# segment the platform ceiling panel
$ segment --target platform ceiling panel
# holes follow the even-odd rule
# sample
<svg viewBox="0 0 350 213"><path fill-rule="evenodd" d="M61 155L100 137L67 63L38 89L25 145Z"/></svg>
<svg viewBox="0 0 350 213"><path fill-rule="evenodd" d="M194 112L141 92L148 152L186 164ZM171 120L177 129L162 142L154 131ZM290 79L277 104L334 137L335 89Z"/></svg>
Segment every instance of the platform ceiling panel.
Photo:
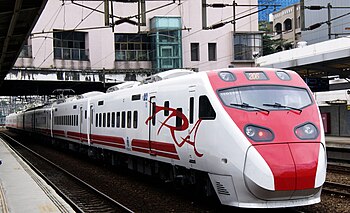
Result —
<svg viewBox="0 0 350 213"><path fill-rule="evenodd" d="M24 41L28 38L29 34L34 26L47 2L47 0L0 0L0 67L0 90L4 79L9 70L11 69L15 62L21 50Z"/></svg>

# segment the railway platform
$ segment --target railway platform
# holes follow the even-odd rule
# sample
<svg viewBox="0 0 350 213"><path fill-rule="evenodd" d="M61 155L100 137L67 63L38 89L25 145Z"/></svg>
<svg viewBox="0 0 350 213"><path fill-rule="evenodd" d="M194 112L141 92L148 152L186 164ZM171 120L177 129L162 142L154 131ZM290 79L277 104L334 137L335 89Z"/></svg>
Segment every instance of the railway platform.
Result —
<svg viewBox="0 0 350 213"><path fill-rule="evenodd" d="M1 161L0 170L0 213L17 212L75 212L72 208L39 176L15 153L10 149L4 141L0 139L0 157Z"/></svg>
<svg viewBox="0 0 350 213"><path fill-rule="evenodd" d="M332 136L326 136L325 140L326 142L326 147L343 148L345 148L350 149L350 137L346 137Z"/></svg>

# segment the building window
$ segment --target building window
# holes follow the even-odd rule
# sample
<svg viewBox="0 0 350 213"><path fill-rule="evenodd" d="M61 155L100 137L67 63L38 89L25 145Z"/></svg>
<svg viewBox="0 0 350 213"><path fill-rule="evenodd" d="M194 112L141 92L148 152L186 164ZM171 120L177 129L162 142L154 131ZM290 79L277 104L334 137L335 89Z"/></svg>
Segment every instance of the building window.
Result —
<svg viewBox="0 0 350 213"><path fill-rule="evenodd" d="M281 34L282 32L282 24L281 23L277 23L274 27L274 29L276 34Z"/></svg>
<svg viewBox="0 0 350 213"><path fill-rule="evenodd" d="M181 17L154 17L150 19L150 28L152 32L150 36L151 40L151 51L152 67L159 71L177 68L182 68L182 34L181 30L182 26L181 21Z"/></svg>
<svg viewBox="0 0 350 213"><path fill-rule="evenodd" d="M284 24L284 30L287 31L292 30L292 20L290 19L286 19L283 24Z"/></svg>
<svg viewBox="0 0 350 213"><path fill-rule="evenodd" d="M143 34L115 34L115 60L118 61L149 61L150 59L150 39L147 35Z"/></svg>
<svg viewBox="0 0 350 213"><path fill-rule="evenodd" d="M86 43L85 41L86 33L82 32L67 31L63 32L55 32L53 33L54 39L54 59L73 60L81 60L79 61L89 60L88 57L88 51L86 48Z"/></svg>
<svg viewBox="0 0 350 213"><path fill-rule="evenodd" d="M191 61L199 61L199 43L192 43L190 44L191 54Z"/></svg>
<svg viewBox="0 0 350 213"><path fill-rule="evenodd" d="M234 36L234 60L254 60L254 58L260 55L262 55L262 36L261 34L237 33Z"/></svg>
<svg viewBox="0 0 350 213"><path fill-rule="evenodd" d="M211 61L216 61L217 59L217 52L216 43L208 43L208 60Z"/></svg>

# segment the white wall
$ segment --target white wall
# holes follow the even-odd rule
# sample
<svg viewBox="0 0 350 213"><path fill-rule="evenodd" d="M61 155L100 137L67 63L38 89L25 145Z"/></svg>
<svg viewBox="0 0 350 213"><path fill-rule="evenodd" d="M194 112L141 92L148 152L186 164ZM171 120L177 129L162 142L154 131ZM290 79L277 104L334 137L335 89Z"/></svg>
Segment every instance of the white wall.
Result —
<svg viewBox="0 0 350 213"><path fill-rule="evenodd" d="M104 26L104 18L103 14L86 9L73 4L66 0L62 6L62 1L56 0L49 0L44 10L32 32L34 35L32 38L32 59L27 59L19 58L14 66L25 67L48 68L83 69L111 69L136 68L140 67L149 69L152 65L148 62L119 62L116 64L114 60L114 35L111 28L88 30L81 30L88 33L87 45L89 50L89 62L84 61L56 60L53 59L53 34L48 31L55 29L59 29L68 30ZM149 31L149 20L155 16L182 16L183 27L192 29L188 31L182 31L183 41L183 66L186 67L198 68L199 70L216 69L226 67L231 63L233 56L232 36L233 24L228 24L221 28L214 30L202 30L201 0L181 0L181 5L178 4L179 1L171 5L155 11L147 13L147 26L141 27L141 31ZM233 7L228 7L221 9L207 8L208 14L208 26L223 21L232 20ZM137 3L120 3L114 2L114 14L117 16L126 17L137 14ZM254 14L238 21L236 27L236 31L258 31L258 15ZM200 61L190 61L190 43L195 42L200 44ZM138 27L128 24L122 24L115 27L115 33L138 33ZM217 43L217 61L208 61L208 43ZM236 17L240 17L258 9L252 6L253 11L246 7L237 6L236 9ZM146 11L173 1L147 1ZM93 8L97 7L102 1L88 1L78 2L77 2ZM220 3L232 4L232 0L207 0L207 4ZM257 0L237 0L238 5L247 4L257 4ZM97 9L103 11L103 3ZM39 32L48 32L48 33L35 34Z"/></svg>

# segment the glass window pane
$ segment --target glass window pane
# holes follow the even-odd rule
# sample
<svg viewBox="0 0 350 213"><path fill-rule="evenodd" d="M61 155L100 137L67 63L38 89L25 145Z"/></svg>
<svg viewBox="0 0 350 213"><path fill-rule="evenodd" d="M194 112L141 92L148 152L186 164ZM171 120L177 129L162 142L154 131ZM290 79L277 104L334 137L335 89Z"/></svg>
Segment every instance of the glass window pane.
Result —
<svg viewBox="0 0 350 213"><path fill-rule="evenodd" d="M73 41L68 41L68 46L69 48L73 48Z"/></svg>
<svg viewBox="0 0 350 213"><path fill-rule="evenodd" d="M73 47L76 48L80 48L80 42L74 41L73 43Z"/></svg>
<svg viewBox="0 0 350 213"><path fill-rule="evenodd" d="M216 43L208 43L208 60L211 61L215 61L217 60L216 51Z"/></svg>
<svg viewBox="0 0 350 213"><path fill-rule="evenodd" d="M128 43L128 50L134 50L135 49L134 44L135 43Z"/></svg>
<svg viewBox="0 0 350 213"><path fill-rule="evenodd" d="M64 48L63 51L63 59L71 59L71 53L70 49Z"/></svg>
<svg viewBox="0 0 350 213"><path fill-rule="evenodd" d="M137 128L138 124L138 113L139 112L135 111L133 113L133 128Z"/></svg>
<svg viewBox="0 0 350 213"><path fill-rule="evenodd" d="M192 43L190 44L191 54L191 61L199 61L199 43Z"/></svg>
<svg viewBox="0 0 350 213"><path fill-rule="evenodd" d="M80 59L79 54L79 49L72 49L72 59L75 60L79 60Z"/></svg>
<svg viewBox="0 0 350 213"><path fill-rule="evenodd" d="M116 60L119 61L125 61L126 60L126 56L125 51L116 51Z"/></svg>
<svg viewBox="0 0 350 213"><path fill-rule="evenodd" d="M136 59L136 51L127 51L127 60L130 61L135 61Z"/></svg>
<svg viewBox="0 0 350 213"><path fill-rule="evenodd" d="M54 48L54 58L57 59L62 59L62 48Z"/></svg>
<svg viewBox="0 0 350 213"><path fill-rule="evenodd" d="M127 50L127 44L125 43L121 43L121 50Z"/></svg>

